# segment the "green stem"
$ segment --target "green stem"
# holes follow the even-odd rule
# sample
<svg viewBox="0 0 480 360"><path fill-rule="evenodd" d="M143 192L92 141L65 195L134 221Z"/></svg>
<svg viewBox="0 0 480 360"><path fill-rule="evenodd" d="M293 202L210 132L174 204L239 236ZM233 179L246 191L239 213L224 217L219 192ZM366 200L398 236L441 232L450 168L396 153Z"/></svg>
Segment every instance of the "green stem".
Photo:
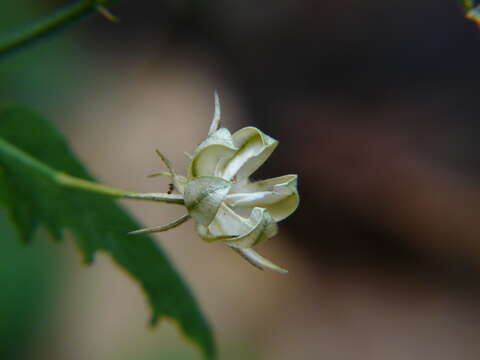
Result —
<svg viewBox="0 0 480 360"><path fill-rule="evenodd" d="M147 200L154 201L184 205L184 200L182 196L177 194L159 193L145 193L132 192L120 195L121 197L131 199Z"/></svg>
<svg viewBox="0 0 480 360"><path fill-rule="evenodd" d="M69 175L61 172L56 172L54 176L55 182L62 186L77 189L109 196L129 199L146 200L183 205L184 201L182 196L176 194L158 193L141 193L134 191L116 188L112 187L75 177Z"/></svg>
<svg viewBox="0 0 480 360"><path fill-rule="evenodd" d="M101 184L75 177L69 175L61 172L56 172L55 179L58 184L65 187L77 189L109 196L114 197L122 197L126 195L136 193L135 191L132 191L116 188L111 187Z"/></svg>
<svg viewBox="0 0 480 360"><path fill-rule="evenodd" d="M184 200L180 195L159 193L151 194L144 194L134 191L116 188L111 187L80 178L72 176L56 170L39 161L27 153L6 141L0 138L0 153L14 159L20 163L38 172L60 186L86 191L103 195L114 197L156 201L161 202L179 204L184 204Z"/></svg>
<svg viewBox="0 0 480 360"><path fill-rule="evenodd" d="M81 1L66 7L46 17L15 32L0 39L0 56L4 55L25 46L58 30L89 14L94 12L98 9L117 1L115 0L81 0Z"/></svg>

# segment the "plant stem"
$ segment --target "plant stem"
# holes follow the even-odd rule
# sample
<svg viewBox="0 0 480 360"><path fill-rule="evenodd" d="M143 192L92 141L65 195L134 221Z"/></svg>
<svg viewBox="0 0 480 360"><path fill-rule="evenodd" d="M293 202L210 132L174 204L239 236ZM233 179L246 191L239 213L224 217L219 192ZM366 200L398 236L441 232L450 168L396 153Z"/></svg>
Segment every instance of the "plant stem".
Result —
<svg viewBox="0 0 480 360"><path fill-rule="evenodd" d="M68 174L58 172L55 176L56 182L60 185L71 188L92 192L109 196L132 199L156 201L160 202L176 204L184 204L184 200L180 195L163 193L141 193L134 191L115 188L101 184L68 175Z"/></svg>
<svg viewBox="0 0 480 360"><path fill-rule="evenodd" d="M0 138L0 153L5 156L15 159L19 163L41 174L60 186L66 187L114 197L156 201L161 202L177 204L184 204L183 198L179 195L162 193L144 194L134 191L116 188L111 187L80 178L72 176L56 170L45 164L39 161L27 153L8 142Z"/></svg>
<svg viewBox="0 0 480 360"><path fill-rule="evenodd" d="M116 197L121 197L128 194L137 193L134 191L132 191L116 188L111 187L101 184L75 177L69 175L64 173L59 172L55 174L55 179L58 184L65 187L77 189L109 196Z"/></svg>
<svg viewBox="0 0 480 360"><path fill-rule="evenodd" d="M58 30L91 13L102 7L111 4L117 0L81 0L81 1L66 7L42 19L0 39L0 56L1 56L23 47Z"/></svg>
<svg viewBox="0 0 480 360"><path fill-rule="evenodd" d="M145 193L131 192L129 193L120 195L121 197L131 199L147 200L163 202L168 203L179 204L184 205L184 200L182 196L177 194L159 193Z"/></svg>

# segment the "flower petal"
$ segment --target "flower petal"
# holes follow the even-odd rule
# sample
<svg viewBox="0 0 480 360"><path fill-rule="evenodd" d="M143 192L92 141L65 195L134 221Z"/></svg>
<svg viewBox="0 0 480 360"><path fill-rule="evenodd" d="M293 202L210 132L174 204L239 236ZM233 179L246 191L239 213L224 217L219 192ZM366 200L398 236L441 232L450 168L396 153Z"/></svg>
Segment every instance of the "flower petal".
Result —
<svg viewBox="0 0 480 360"><path fill-rule="evenodd" d="M236 234L236 237L241 236L251 231L253 227L251 222L248 221L248 219L241 216L236 213L224 203L222 203L215 217L211 223L208 228L209 233L215 236L222 236L232 234Z"/></svg>
<svg viewBox="0 0 480 360"><path fill-rule="evenodd" d="M246 248L251 247L265 240L274 236L277 232L277 225L266 209L260 208L254 208L251 213L249 218L243 218L237 214L225 204L222 204L217 214L207 230L214 236L221 236L233 234L238 234L238 236L230 239L225 239L225 243L232 247L241 248Z"/></svg>
<svg viewBox="0 0 480 360"><path fill-rule="evenodd" d="M208 137L198 146L190 163L188 169L188 177L191 178L203 176L219 176L218 171L219 165L227 161L235 154L236 150L231 134L226 128L221 128Z"/></svg>
<svg viewBox="0 0 480 360"><path fill-rule="evenodd" d="M217 213L220 206L231 188L231 183L220 178L207 176L192 179L185 185L184 194L184 199L185 205L189 213L197 223L207 226L211 223Z"/></svg>
<svg viewBox="0 0 480 360"><path fill-rule="evenodd" d="M297 187L297 175L287 175L283 176L246 184L234 184L231 194L227 195L226 200L227 204L233 208L240 207L259 207L266 208L275 221L280 221L284 219L294 212L298 206L299 202L299 197Z"/></svg>
<svg viewBox="0 0 480 360"><path fill-rule="evenodd" d="M256 267L263 270L266 269L270 270L284 274L288 273L288 271L278 266L272 262L267 259L263 257L251 248L247 248L243 249L234 248L235 252L236 251L249 262Z"/></svg>
<svg viewBox="0 0 480 360"><path fill-rule="evenodd" d="M235 238L224 241L228 246L238 248L249 248L254 246L261 242L274 236L277 232L278 228L275 221L271 216L266 209L257 207L255 207L252 211L249 219L247 220L251 228L249 231Z"/></svg>
<svg viewBox="0 0 480 360"><path fill-rule="evenodd" d="M211 242L220 241L231 239L236 237L239 235L212 235L209 230L208 227L206 227L201 224L197 224L197 232L201 238L207 242Z"/></svg>
<svg viewBox="0 0 480 360"><path fill-rule="evenodd" d="M278 143L276 140L268 136L255 127L246 127L239 130L232 135L232 138L235 146L238 150L230 160L226 164L220 176L227 180L231 180L235 178L238 182L244 181L256 170L264 163L274 150Z"/></svg>

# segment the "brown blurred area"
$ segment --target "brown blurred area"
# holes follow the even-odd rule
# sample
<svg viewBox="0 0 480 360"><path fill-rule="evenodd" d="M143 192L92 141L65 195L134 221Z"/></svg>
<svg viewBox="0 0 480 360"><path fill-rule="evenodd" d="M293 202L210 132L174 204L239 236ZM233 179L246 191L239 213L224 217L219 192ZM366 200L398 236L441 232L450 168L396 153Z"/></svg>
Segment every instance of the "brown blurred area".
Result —
<svg viewBox="0 0 480 360"><path fill-rule="evenodd" d="M258 271L222 247L201 243L190 225L161 236L161 242L191 284L216 331L223 359L325 359L329 360L480 359L480 161L478 100L480 51L480 31L465 19L455 1L316 1L312 0L238 1L168 1L120 2L113 10L123 21L116 26L97 19L90 22L83 44L91 53L91 85L71 120L62 125L80 156L104 183L147 191L167 190L167 183L144 177L161 166L152 150L160 147L180 170L187 162L182 151L190 151L205 136L212 111L212 92L218 88L222 99L224 125L234 130L246 124L253 124L280 141L280 146L256 178L299 173L300 209L280 226L280 236L261 247L260 252L291 271L286 277ZM157 343L160 334L143 335L147 310L135 287L101 258L95 268L79 273L69 292L72 298L87 288L99 297L78 304L82 321L60 320L70 331L54 358L103 359L125 338L137 338L140 345ZM148 226L158 225L176 217L175 212L160 205L125 203ZM88 345L75 358L76 338ZM163 328L164 344L177 336Z"/></svg>

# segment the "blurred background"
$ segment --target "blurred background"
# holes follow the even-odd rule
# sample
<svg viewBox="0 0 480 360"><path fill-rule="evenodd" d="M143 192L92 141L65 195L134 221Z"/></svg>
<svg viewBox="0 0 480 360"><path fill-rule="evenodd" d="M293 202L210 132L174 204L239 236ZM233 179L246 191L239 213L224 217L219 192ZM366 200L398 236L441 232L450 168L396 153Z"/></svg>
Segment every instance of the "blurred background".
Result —
<svg viewBox="0 0 480 360"><path fill-rule="evenodd" d="M133 2L121 1L112 10L122 21L114 25L98 15L0 61L0 101L25 102L56 123L69 138L75 151L102 183L144 191L167 191L168 180L145 178L162 167L153 150L159 147L181 170L187 162L183 152L192 150L206 135L213 110L212 97L215 88L221 95L224 125L235 130L247 124L256 126L280 141L280 147L256 175L257 179L297 172L302 204L297 212L281 224L279 236L260 246L260 252L291 271L287 276L257 270L223 246L200 242L190 223L157 238L191 286L215 330L222 359L284 360L299 359L352 360L480 359L480 123L478 119L480 72L480 29L464 18L456 0L395 1L313 0L240 1L146 0ZM71 239L56 245L41 231L33 246L20 246L9 223L2 219L7 235L0 243L0 359L98 360L200 359L198 352L179 335L175 325L166 320L153 330L147 327L149 310L137 285L114 267L108 257L99 255L94 266L84 267ZM0 2L0 35L30 22L68 2L57 0L4 0ZM179 209L157 204L124 202L146 226L159 225L177 217Z"/></svg>

